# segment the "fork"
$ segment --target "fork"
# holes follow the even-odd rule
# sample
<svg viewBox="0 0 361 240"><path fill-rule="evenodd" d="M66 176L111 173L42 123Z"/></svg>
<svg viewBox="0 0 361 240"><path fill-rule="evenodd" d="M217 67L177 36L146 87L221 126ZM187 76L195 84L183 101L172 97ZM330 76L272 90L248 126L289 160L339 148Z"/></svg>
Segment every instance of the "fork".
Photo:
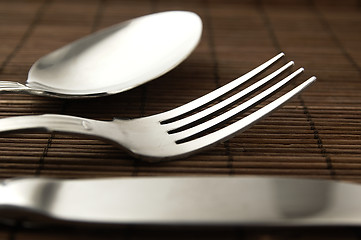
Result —
<svg viewBox="0 0 361 240"><path fill-rule="evenodd" d="M225 141L247 129L279 107L316 80L314 76L266 105L246 116L229 124L225 124L226 120L232 119L237 115L250 109L270 96L287 84L291 80L303 72L303 68L298 69L267 89L229 110L229 107L257 90L291 67L295 63L291 61L265 77L237 93L203 109L199 109L219 99L226 94L243 84L268 68L285 55L281 53L242 76L207 94L184 105L165 112L145 117L133 119L119 119L115 118L111 121L102 121L72 116L56 114L50 114L12 117L0 119L0 132L11 132L31 129L36 130L44 130L50 132L62 132L93 136L110 142L125 149L132 155L138 158L149 161L156 161L183 158L200 151L217 143ZM213 115L225 109L224 112L216 116ZM194 113L195 109L200 111Z"/></svg>

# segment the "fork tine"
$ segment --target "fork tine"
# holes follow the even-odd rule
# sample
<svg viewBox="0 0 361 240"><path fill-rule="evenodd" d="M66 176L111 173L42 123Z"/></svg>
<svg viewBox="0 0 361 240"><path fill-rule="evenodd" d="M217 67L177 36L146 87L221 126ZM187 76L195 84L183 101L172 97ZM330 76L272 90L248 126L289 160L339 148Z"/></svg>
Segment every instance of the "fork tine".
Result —
<svg viewBox="0 0 361 240"><path fill-rule="evenodd" d="M165 123L171 119L189 112L202 106L216 99L244 83L269 67L276 62L286 54L280 53L266 62L247 73L238 78L219 88L207 94L188 103L176 108L160 114L159 116L162 118L160 121Z"/></svg>
<svg viewBox="0 0 361 240"><path fill-rule="evenodd" d="M317 79L313 76L304 82L280 97L258 110L247 116L223 128L209 134L193 140L179 144L180 147L189 153L199 150L222 141L226 141L238 133L242 132L246 130L253 125L268 115L281 106L291 98L299 93Z"/></svg>
<svg viewBox="0 0 361 240"><path fill-rule="evenodd" d="M212 119L190 128L176 133L172 133L177 140L177 141L181 141L194 135L204 131L219 124L248 109L266 98L275 92L294 78L298 75L304 71L302 67L288 76L271 87L258 94L245 102L230 110Z"/></svg>
<svg viewBox="0 0 361 240"><path fill-rule="evenodd" d="M169 132L176 130L179 128L199 120L208 116L238 101L243 97L250 93L251 93L260 88L268 82L270 81L286 70L295 63L291 61L285 65L267 76L248 87L234 95L218 103L199 112L187 117L167 124L167 128Z"/></svg>

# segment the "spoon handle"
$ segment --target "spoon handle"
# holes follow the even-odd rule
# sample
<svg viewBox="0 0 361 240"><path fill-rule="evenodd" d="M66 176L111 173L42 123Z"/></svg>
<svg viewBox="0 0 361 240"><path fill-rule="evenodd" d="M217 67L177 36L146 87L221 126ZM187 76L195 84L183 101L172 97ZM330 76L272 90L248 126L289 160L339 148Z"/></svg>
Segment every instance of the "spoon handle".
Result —
<svg viewBox="0 0 361 240"><path fill-rule="evenodd" d="M0 92L22 92L30 90L30 88L22 84L17 82L7 81L0 81Z"/></svg>
<svg viewBox="0 0 361 240"><path fill-rule="evenodd" d="M83 118L73 116L54 114L45 114L43 115L39 115L21 116L11 117L0 119L0 132L17 132L27 130L39 130L49 132L61 132L92 136L114 142L110 137L117 131L118 125L111 122L95 120Z"/></svg>

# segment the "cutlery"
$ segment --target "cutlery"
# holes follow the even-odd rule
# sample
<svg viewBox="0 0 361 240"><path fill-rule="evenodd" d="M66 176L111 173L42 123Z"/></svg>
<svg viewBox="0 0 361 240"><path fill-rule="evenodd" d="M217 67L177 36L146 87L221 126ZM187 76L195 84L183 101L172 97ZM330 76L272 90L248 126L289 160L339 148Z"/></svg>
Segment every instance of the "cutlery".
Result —
<svg viewBox="0 0 361 240"><path fill-rule="evenodd" d="M131 89L158 77L174 68L190 54L199 42L202 30L202 22L197 14L185 11L168 11L140 17L109 27L73 42L41 58L33 64L28 74L28 78L25 85L16 82L6 81L0 81L0 92L23 92L32 94L63 98L83 98L103 96L117 93Z"/></svg>
<svg viewBox="0 0 361 240"><path fill-rule="evenodd" d="M44 220L58 222L114 224L140 224L223 225L268 226L361 226L361 185L328 180L272 177L212 177L150 177L67 180L36 178L5 180L0 186L0 213L1 219L18 219L30 221Z"/></svg>
<svg viewBox="0 0 361 240"><path fill-rule="evenodd" d="M293 65L292 61L255 83L218 103L204 109L189 116L184 115L209 103L249 80L285 55L282 52L268 61L235 80L189 103L163 113L136 119L115 119L111 121L101 121L72 116L51 114L27 116L19 116L0 119L0 132L18 131L30 129L41 130L52 132L64 132L94 136L108 141L127 150L133 156L150 161L168 160L186 157L214 144L226 140L250 127L258 121L279 107L317 79L312 77L275 100L245 117L226 126L222 125L225 121L263 101L302 72L302 67L262 92L239 105L211 119L207 119L208 116L230 106L234 103L258 89L280 74L288 69ZM198 136L215 126L220 127L212 132L208 132L204 135Z"/></svg>

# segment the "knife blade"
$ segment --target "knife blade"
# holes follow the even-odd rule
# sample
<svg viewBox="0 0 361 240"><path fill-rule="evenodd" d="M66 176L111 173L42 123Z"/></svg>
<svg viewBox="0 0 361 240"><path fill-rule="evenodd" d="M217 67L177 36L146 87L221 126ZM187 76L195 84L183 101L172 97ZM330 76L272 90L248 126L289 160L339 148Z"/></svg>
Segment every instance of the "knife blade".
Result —
<svg viewBox="0 0 361 240"><path fill-rule="evenodd" d="M150 177L67 180L36 178L12 179L3 181L0 187L0 218L9 219L25 219L29 220L43 218L50 220L78 223L123 224L170 224L193 225L233 225L256 226L291 226L350 225L357 226L361 225L361 187L357 184L329 180L271 177L213 177Z"/></svg>

